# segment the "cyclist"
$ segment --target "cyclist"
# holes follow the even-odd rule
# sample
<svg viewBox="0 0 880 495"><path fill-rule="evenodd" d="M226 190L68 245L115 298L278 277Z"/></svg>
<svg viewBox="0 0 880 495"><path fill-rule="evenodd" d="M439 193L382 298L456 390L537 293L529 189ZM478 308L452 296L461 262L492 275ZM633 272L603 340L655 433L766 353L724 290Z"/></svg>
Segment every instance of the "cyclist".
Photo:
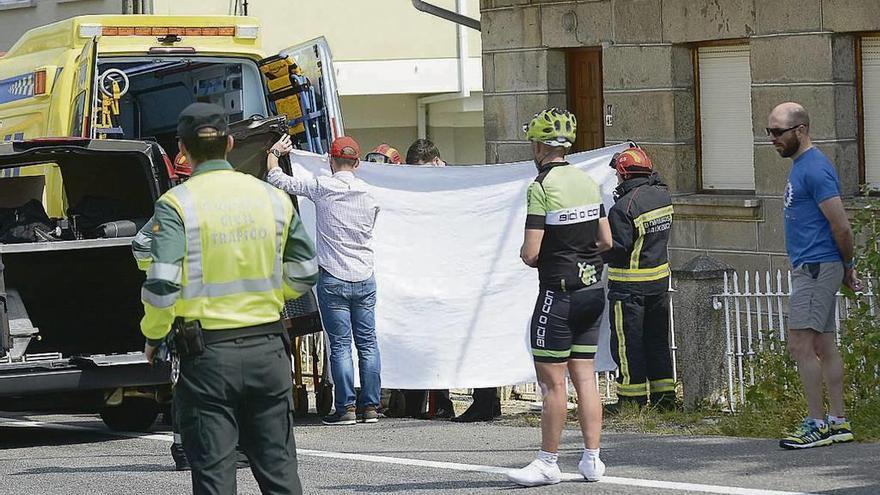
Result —
<svg viewBox="0 0 880 495"><path fill-rule="evenodd" d="M559 483L562 475L557 463L560 436L565 423L567 394L565 375L567 369L578 395L578 416L585 445L578 471L589 481L598 481L606 469L599 457L602 411L594 370L599 328L605 305L605 293L602 278L603 263L600 253L611 247L611 233L598 185L589 175L565 162L565 156L575 139L576 117L568 111L552 108L539 113L523 127L532 149L538 175L528 189L525 236L520 255L525 264L538 269L539 293L531 321L531 348L544 403L541 421L542 445L536 459L524 468L510 472L508 478L519 485L534 486Z"/></svg>

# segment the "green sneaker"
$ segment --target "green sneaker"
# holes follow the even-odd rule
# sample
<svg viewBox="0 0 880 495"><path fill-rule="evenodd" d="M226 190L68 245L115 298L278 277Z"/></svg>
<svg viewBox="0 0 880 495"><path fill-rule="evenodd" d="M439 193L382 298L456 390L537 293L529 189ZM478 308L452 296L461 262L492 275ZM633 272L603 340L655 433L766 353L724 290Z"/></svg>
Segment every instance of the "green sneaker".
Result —
<svg viewBox="0 0 880 495"><path fill-rule="evenodd" d="M830 433L830 437L833 443L845 443L854 441L854 437L849 420L839 424L834 424L826 419L827 424L829 425Z"/></svg>
<svg viewBox="0 0 880 495"><path fill-rule="evenodd" d="M782 449L803 449L815 447L831 445L833 443L830 430L827 424L820 428L815 420L807 417L802 423L797 431L790 435L780 440L779 444Z"/></svg>

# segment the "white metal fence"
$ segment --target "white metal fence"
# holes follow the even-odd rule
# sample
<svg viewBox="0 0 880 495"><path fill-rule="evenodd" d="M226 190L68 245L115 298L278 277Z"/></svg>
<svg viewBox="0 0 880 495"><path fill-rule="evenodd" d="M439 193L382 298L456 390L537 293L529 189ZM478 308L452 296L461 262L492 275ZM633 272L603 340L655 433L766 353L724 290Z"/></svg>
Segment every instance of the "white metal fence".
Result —
<svg viewBox="0 0 880 495"><path fill-rule="evenodd" d="M755 383L755 354L765 349L782 352L785 344L791 286L791 271L785 274L778 270L774 276L768 271L763 274L746 272L742 278L736 273L724 276L724 291L713 298L713 308L723 311L726 342L726 386L724 397L730 410L735 412L738 406L745 402L745 389ZM835 334L839 345L842 323L851 311L851 302L838 292L835 308ZM865 295L871 316L875 314L877 299L869 280Z"/></svg>

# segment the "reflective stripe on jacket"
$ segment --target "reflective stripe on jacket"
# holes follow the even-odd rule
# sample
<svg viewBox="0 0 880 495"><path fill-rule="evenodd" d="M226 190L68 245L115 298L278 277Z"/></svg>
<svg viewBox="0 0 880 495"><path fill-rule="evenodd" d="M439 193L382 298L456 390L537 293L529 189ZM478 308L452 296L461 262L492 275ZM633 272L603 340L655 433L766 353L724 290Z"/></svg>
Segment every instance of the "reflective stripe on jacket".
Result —
<svg viewBox="0 0 880 495"><path fill-rule="evenodd" d="M201 163L192 178L167 192L157 201L152 224L151 261L142 291L145 314L140 326L145 336L157 340L167 334L175 317L181 316L188 320L199 320L205 330L237 328L278 321L285 299L296 299L317 282L318 268L313 244L306 233L287 195L258 179L234 171L226 161L217 160Z"/></svg>
<svg viewBox="0 0 880 495"><path fill-rule="evenodd" d="M624 181L616 190L617 199L608 216L613 238L613 248L602 255L609 266L609 294L613 297L615 293L658 294L667 290L670 273L667 247L673 219L673 209L670 196L659 175L655 173L649 177L637 177Z"/></svg>

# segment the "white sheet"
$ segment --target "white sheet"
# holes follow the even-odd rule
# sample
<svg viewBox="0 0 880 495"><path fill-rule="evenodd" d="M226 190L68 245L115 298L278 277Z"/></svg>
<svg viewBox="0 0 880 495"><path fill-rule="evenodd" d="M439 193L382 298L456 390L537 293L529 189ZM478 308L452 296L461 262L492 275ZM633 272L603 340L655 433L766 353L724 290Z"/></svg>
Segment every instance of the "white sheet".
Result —
<svg viewBox="0 0 880 495"><path fill-rule="evenodd" d="M535 381L527 327L537 295L537 271L524 265L519 258L526 212L526 189L537 174L533 161L499 165L432 167L362 163L356 174L371 185L381 208L375 231L377 298L377 331L382 363L382 385L386 388L423 389L489 387ZM568 156L569 162L587 171L601 187L606 210L611 207L616 178L608 164L612 154L625 148L625 144ZM298 151L294 159L299 174L330 174L327 158ZM615 369L608 350L608 321L604 318L596 370ZM303 197L300 202L303 221L314 239L314 205Z"/></svg>

